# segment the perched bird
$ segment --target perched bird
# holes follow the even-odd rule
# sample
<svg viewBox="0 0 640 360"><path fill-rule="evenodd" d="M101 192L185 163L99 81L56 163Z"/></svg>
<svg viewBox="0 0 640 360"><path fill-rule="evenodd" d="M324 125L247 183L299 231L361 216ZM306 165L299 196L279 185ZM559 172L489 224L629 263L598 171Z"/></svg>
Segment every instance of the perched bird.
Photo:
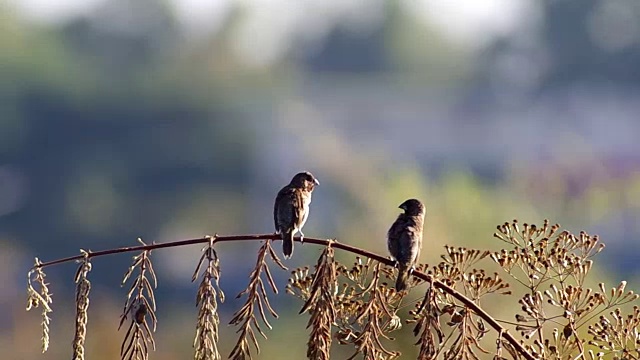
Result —
<svg viewBox="0 0 640 360"><path fill-rule="evenodd" d="M399 271L395 287L398 292L406 289L409 275L418 260L422 244L423 226L425 214L425 207L418 199L408 199L398 207L404 210L397 218L390 228L387 235L387 244L389 252L395 261Z"/></svg>
<svg viewBox="0 0 640 360"><path fill-rule="evenodd" d="M300 172L293 177L290 183L281 189L276 196L274 207L274 220L276 233L280 234L283 241L283 253L285 258L290 258L293 252L293 237L299 231L302 243L304 236L302 229L308 217L312 193L315 186L319 184L318 180L309 172Z"/></svg>

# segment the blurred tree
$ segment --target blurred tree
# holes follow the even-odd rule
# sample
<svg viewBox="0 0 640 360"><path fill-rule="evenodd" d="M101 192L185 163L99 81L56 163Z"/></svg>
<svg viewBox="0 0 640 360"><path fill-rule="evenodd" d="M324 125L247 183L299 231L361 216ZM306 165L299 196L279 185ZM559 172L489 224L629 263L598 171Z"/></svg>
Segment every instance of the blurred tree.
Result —
<svg viewBox="0 0 640 360"><path fill-rule="evenodd" d="M23 179L26 192L23 203L11 213L0 217L0 226L10 238L14 238L26 245L47 248L47 257L58 256L79 245L92 248L142 235L152 237L168 222L190 206L189 202L206 187L212 191L223 188L236 194L225 200L241 204L238 211L244 211L244 192L250 183L253 134L244 109L224 103L216 78L206 77L200 83L208 85L206 97L199 93L200 87L186 86L190 79L207 72L206 61L178 71L181 57L170 56L179 44L180 34L169 10L162 2L148 1L133 3L126 1L109 1L92 16L70 22L57 31L27 26L9 15L0 27L0 44L5 45L0 60L0 101L3 111L0 127L0 168L10 165ZM222 222L239 225L239 214L231 212Z"/></svg>

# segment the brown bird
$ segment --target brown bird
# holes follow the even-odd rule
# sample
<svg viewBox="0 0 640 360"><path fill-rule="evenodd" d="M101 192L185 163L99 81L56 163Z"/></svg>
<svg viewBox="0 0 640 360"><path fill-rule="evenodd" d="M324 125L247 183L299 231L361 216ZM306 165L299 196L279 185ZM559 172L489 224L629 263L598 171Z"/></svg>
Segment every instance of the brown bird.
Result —
<svg viewBox="0 0 640 360"><path fill-rule="evenodd" d="M387 235L387 244L389 252L395 261L399 271L395 287L398 292L406 289L409 276L418 260L422 244L423 226L425 214L425 207L418 199L408 199L398 207L404 210L397 218L390 228Z"/></svg>
<svg viewBox="0 0 640 360"><path fill-rule="evenodd" d="M319 184L318 180L309 172L300 172L293 177L290 183L279 191L275 200L274 209L274 220L276 233L280 234L283 241L283 253L285 258L290 258L293 252L293 241L294 235L299 232L302 243L304 236L302 229L308 217L312 193L315 186Z"/></svg>

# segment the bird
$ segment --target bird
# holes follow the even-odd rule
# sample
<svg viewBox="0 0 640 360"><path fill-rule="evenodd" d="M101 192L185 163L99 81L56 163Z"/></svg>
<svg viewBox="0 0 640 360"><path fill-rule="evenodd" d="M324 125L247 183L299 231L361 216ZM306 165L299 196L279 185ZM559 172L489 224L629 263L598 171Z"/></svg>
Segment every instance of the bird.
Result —
<svg viewBox="0 0 640 360"><path fill-rule="evenodd" d="M282 188L278 193L275 200L274 209L274 219L276 234L280 234L283 242L283 252L285 259L291 258L293 251L293 238L296 233L300 232L300 241L303 242L304 236L302 229L308 218L312 193L315 187L319 185L319 181L308 171L303 171L294 175L290 183Z"/></svg>
<svg viewBox="0 0 640 360"><path fill-rule="evenodd" d="M388 231L387 236L387 245L390 253L398 268L398 275L395 286L397 292L407 289L408 278L418 260L422 245L423 227L425 215L425 207L421 201L412 198L405 201L398 207L405 211L399 215Z"/></svg>

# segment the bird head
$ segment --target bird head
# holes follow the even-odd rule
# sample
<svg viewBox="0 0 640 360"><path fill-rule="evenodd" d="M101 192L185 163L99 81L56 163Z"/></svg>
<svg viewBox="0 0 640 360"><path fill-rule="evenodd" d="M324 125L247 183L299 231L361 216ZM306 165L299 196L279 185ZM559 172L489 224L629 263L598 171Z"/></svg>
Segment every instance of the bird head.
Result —
<svg viewBox="0 0 640 360"><path fill-rule="evenodd" d="M406 215L413 216L424 215L425 213L425 206L419 200L415 199L408 199L398 207L404 210Z"/></svg>
<svg viewBox="0 0 640 360"><path fill-rule="evenodd" d="M319 182L310 172L306 171L305 172L301 172L295 175L291 181L291 185L296 187L301 188L308 190L312 190L317 185L319 185Z"/></svg>

